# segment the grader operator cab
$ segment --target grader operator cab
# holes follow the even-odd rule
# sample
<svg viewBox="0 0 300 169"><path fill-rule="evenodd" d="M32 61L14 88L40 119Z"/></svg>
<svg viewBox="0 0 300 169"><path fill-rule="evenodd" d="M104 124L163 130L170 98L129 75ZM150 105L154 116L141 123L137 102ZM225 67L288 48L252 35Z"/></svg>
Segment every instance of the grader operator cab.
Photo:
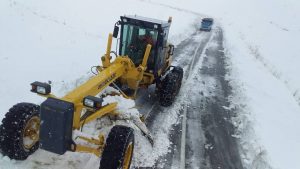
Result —
<svg viewBox="0 0 300 169"><path fill-rule="evenodd" d="M143 57L147 44L149 44L152 46L150 54L148 59L147 68L146 72L150 72L158 76L158 72L166 68L170 61L168 57L172 55L174 49L174 45L167 44L168 35L171 22L165 22L157 20L139 17L137 16L123 16L117 24L121 24L121 33L120 40L119 55L123 56L128 55L133 62L137 66L142 63ZM166 54L167 49L169 53Z"/></svg>
<svg viewBox="0 0 300 169"><path fill-rule="evenodd" d="M96 66L97 74L78 87L61 98L57 97L51 93L51 87L49 83L35 82L31 84L32 88L31 91L47 99L40 105L29 103L19 103L12 107L6 114L0 127L0 152L4 155L17 160L24 160L39 148L58 154L63 154L67 151L92 153L101 158L100 163L100 169L129 169L131 162L134 146L134 130L128 126L118 125L113 126L108 134L99 133L98 137L74 136L74 130L80 130L86 124L106 116L113 117L121 117L117 109L117 102L103 104L103 97L110 95L121 95L126 98L134 99L139 88L156 84L157 93L160 105L165 106L170 106L174 99L180 88L184 69L170 65L173 52L174 46L167 42L169 29L171 24L171 18L167 21L163 21L135 16L121 16L120 20L116 23L113 34L109 34L107 47L105 55L101 57L102 65ZM153 144L153 139L147 128L140 118L131 121L149 140ZM104 90L109 86L115 87L119 92L107 93L103 94ZM117 51L111 51L113 37L117 38ZM90 144L83 144L78 143L78 139L85 141ZM116 54L114 61L111 54ZM120 26L121 28L121 33L118 37Z"/></svg>

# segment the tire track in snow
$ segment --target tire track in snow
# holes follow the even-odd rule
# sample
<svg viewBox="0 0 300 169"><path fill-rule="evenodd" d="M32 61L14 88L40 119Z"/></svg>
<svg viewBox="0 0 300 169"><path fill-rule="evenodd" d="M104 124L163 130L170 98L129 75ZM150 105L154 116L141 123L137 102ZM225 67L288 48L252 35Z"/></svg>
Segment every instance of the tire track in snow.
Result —
<svg viewBox="0 0 300 169"><path fill-rule="evenodd" d="M183 111L182 125L181 140L180 158L180 169L185 169L186 155L185 157L186 151L186 127L187 123L186 125L187 119L186 115L187 113L187 105L185 105Z"/></svg>
<svg viewBox="0 0 300 169"><path fill-rule="evenodd" d="M292 87L294 86L289 82L290 80L281 72L265 58L260 53L258 48L245 42L248 47L249 50L251 55L261 64L262 64L265 69L275 78L285 85L285 86L288 90L292 96L298 104L300 107L300 89L296 87Z"/></svg>
<svg viewBox="0 0 300 169"><path fill-rule="evenodd" d="M44 21L59 25L73 32L82 34L88 37L100 39L104 39L104 37L98 34L87 31L82 28L77 27L70 25L66 19L59 19L58 17L54 17L48 14L45 14L40 11L36 9L34 9L26 5L21 2L18 2L14 0L10 0L9 2L11 8L15 8L17 12L21 14L21 16L24 15L25 11L34 16Z"/></svg>
<svg viewBox="0 0 300 169"><path fill-rule="evenodd" d="M300 88L290 83L290 80L286 74L284 74L275 66L267 59L263 56L259 50L259 47L249 43L250 42L247 42L243 34L241 32L240 34L240 38L245 44L246 48L248 48L249 53L252 55L254 59L258 61L258 63L262 65L264 69L270 73L273 77L279 81L284 84L287 89L298 104L300 107Z"/></svg>
<svg viewBox="0 0 300 169"><path fill-rule="evenodd" d="M209 33L209 37L207 41L206 39L206 43L199 43L199 45L196 50L188 67L188 71L186 77L187 84L186 88L189 89L193 89L193 87L191 86L189 86L191 81L191 77L194 77L195 75L194 71L196 64L198 67L202 65L204 51L205 51L209 43L210 43L212 39L212 35L213 34ZM186 167L186 142L187 132L186 134L187 128L187 115L188 111L189 103L185 103L183 111L182 126L181 138L180 161L180 169L185 169ZM189 93L187 93L187 97ZM188 91L187 89L186 92Z"/></svg>
<svg viewBox="0 0 300 169"><path fill-rule="evenodd" d="M234 110L226 109L230 106L229 97L231 91L231 87L225 77L227 73L223 44L223 38L222 29L218 30L213 38L216 43L211 45L205 52L206 56L202 67L198 70L200 73L202 98L200 104L201 122L206 140L204 147L204 153L205 161L203 161L201 167L204 169L216 169L220 168L225 169L243 169L238 144L237 145L238 140L235 136L235 128L231 121L236 116ZM194 168L191 164L188 168Z"/></svg>

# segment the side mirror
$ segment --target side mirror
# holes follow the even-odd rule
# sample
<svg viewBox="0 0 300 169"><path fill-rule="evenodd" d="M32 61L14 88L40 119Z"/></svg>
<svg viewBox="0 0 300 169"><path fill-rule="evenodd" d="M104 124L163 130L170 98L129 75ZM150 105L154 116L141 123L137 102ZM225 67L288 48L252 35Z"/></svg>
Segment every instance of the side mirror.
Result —
<svg viewBox="0 0 300 169"><path fill-rule="evenodd" d="M118 37L119 29L120 28L116 25L115 25L113 33L113 37L116 38Z"/></svg>
<svg viewBox="0 0 300 169"><path fill-rule="evenodd" d="M169 45L169 52L168 50L169 55L173 55L174 51L174 45Z"/></svg>

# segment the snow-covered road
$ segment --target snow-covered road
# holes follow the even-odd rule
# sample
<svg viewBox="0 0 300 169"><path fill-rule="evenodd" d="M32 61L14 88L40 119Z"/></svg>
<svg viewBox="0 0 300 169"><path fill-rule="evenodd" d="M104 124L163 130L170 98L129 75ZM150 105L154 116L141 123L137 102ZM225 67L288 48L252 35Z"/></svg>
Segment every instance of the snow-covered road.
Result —
<svg viewBox="0 0 300 169"><path fill-rule="evenodd" d="M177 106L166 109L160 107L155 101L155 96L148 91L143 91L136 103L139 111L148 115L147 124L152 132L154 133L154 137L163 132L169 136L171 143L169 152L155 162L155 168L168 168L177 169L185 168L189 169L208 168L242 169L243 168L234 134L234 128L230 120L234 113L225 108L229 106L228 98L231 88L225 78L227 72L226 68L223 44L223 34L221 28L217 28L210 32L196 32L189 38L180 43L177 47L174 56L176 65L180 65L184 67L185 73L181 91L176 100L177 104L181 105L179 122L172 125L167 132L161 129L160 126L165 126L160 122L167 121L168 111L172 112L173 109L177 109ZM140 168L146 167L141 165Z"/></svg>

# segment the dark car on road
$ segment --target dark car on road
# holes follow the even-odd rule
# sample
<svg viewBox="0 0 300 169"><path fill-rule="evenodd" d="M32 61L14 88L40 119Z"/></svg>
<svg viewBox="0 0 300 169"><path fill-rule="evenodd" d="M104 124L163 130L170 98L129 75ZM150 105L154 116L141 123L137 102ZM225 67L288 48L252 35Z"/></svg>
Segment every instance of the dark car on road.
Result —
<svg viewBox="0 0 300 169"><path fill-rule="evenodd" d="M211 31L214 20L211 18L203 18L201 23L200 30L203 31Z"/></svg>

